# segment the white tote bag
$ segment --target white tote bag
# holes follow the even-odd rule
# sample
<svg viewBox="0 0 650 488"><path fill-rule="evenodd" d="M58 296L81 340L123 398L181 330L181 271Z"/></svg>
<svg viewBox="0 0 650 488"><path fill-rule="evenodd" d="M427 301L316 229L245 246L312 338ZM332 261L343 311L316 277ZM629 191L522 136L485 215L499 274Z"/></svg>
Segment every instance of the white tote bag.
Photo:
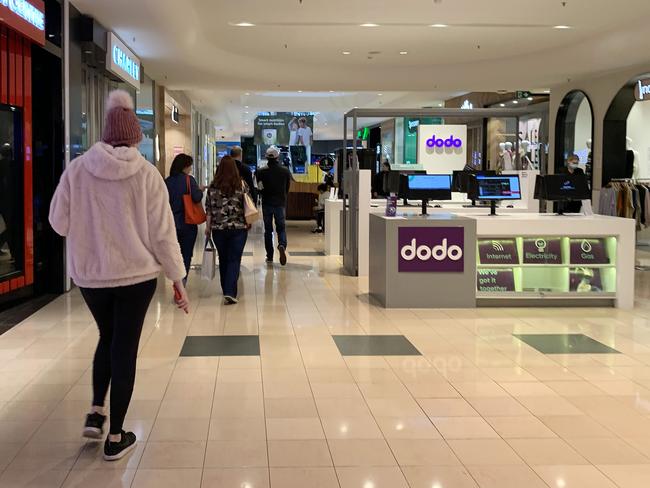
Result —
<svg viewBox="0 0 650 488"><path fill-rule="evenodd" d="M216 249L213 241L211 237L206 239L203 256L201 274L201 278L206 280L211 281L215 278L216 274Z"/></svg>
<svg viewBox="0 0 650 488"><path fill-rule="evenodd" d="M242 180L242 185L244 204L244 209L245 219L247 224L251 225L260 219L260 214L252 198L248 192L248 188Z"/></svg>

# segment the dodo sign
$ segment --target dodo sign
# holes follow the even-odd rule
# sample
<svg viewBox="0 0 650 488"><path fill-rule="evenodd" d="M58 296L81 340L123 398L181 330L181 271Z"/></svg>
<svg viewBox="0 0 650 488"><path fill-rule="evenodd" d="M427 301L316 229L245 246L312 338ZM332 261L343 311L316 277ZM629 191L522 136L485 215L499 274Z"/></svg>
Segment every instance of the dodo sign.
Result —
<svg viewBox="0 0 650 488"><path fill-rule="evenodd" d="M467 162L467 127L464 125L420 125L418 128L418 152L417 161L431 174L450 174L455 170L462 170Z"/></svg>
<svg viewBox="0 0 650 488"><path fill-rule="evenodd" d="M398 237L398 272L464 272L464 228L460 227L400 227Z"/></svg>

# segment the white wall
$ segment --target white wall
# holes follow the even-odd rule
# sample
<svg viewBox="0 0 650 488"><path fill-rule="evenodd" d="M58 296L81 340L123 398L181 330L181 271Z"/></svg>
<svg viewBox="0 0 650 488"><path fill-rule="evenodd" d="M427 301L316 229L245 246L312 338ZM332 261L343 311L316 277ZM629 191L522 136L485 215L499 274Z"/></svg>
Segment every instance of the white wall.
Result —
<svg viewBox="0 0 650 488"><path fill-rule="evenodd" d="M639 178L650 178L650 102L636 102L631 111L627 123L627 136L633 140L633 149L639 152Z"/></svg>

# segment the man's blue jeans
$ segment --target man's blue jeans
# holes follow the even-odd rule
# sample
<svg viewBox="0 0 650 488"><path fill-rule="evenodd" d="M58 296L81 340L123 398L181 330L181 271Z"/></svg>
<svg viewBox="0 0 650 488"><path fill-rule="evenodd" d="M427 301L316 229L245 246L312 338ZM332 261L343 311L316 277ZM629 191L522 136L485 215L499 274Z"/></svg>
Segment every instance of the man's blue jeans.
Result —
<svg viewBox="0 0 650 488"><path fill-rule="evenodd" d="M286 249L287 245L286 222L286 212L285 207L278 207L267 205L263 205L263 216L265 232L264 234L265 240L266 255L268 260L273 260L274 252L274 248L273 235L274 229L273 225L275 220L275 230L277 233L278 241L278 245L282 246Z"/></svg>

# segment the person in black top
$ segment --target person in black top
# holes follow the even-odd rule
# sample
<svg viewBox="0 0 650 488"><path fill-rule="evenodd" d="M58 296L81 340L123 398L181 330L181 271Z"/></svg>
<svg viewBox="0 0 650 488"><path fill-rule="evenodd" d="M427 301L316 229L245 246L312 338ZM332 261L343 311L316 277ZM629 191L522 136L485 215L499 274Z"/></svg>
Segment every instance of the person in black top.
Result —
<svg viewBox="0 0 650 488"><path fill-rule="evenodd" d="M579 167L580 160L578 156L573 154L567 158L565 167L561 168L560 174L579 175L583 175L585 174L583 169ZM582 201L572 201L570 202L560 202L556 205L561 205L565 213L580 213L582 209Z"/></svg>
<svg viewBox="0 0 650 488"><path fill-rule="evenodd" d="M290 171L279 162L280 151L275 146L271 146L266 153L268 167L258 170L257 175L258 186L261 192L263 216L265 231L265 243L267 258L267 263L272 263L274 255L273 226L274 221L278 239L278 248L280 255L280 263L284 266L287 261L286 251L287 245L286 222L286 213L287 197L293 177Z"/></svg>
<svg viewBox="0 0 650 488"><path fill-rule="evenodd" d="M241 177L248 187L253 201L257 204L258 197L256 188L254 184L253 174L248 165L243 162L243 149L239 146L235 146L231 148L230 155L235 161Z"/></svg>
<svg viewBox="0 0 650 488"><path fill-rule="evenodd" d="M193 165L193 158L186 154L179 154L174 159L170 171L170 175L165 181L169 194L169 198L176 226L177 238L180 246L187 274L188 273L190 268L198 232L198 226L185 223L185 207L183 199L183 195L190 194L193 202L198 203L202 201L205 188L200 188L194 177L190 175ZM187 281L187 275L184 280L185 284Z"/></svg>

